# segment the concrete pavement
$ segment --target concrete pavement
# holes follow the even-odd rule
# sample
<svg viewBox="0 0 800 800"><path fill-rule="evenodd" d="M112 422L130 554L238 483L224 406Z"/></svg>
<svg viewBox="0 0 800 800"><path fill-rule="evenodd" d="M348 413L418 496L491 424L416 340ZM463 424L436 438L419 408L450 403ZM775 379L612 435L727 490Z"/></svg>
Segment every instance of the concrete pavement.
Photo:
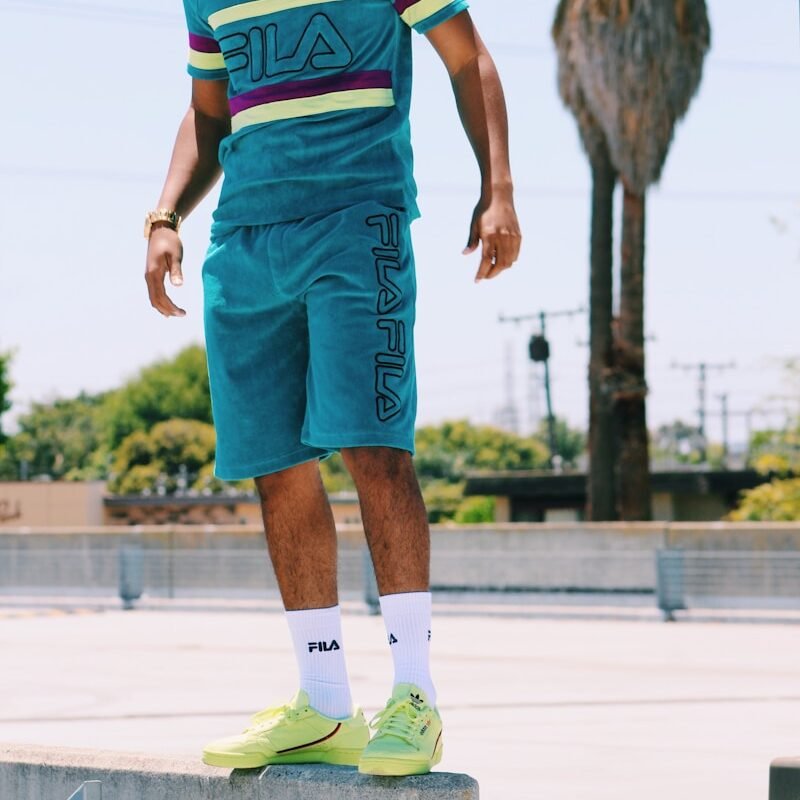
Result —
<svg viewBox="0 0 800 800"><path fill-rule="evenodd" d="M766 799L769 764L774 757L800 755L800 637L797 625L697 623L667 624L649 621L539 619L528 615L484 617L474 606L439 615L434 626L434 665L445 729L443 771L468 773L479 780L483 800L546 798L550 800L666 800L717 797L733 800ZM295 674L288 633L280 613L134 611L49 615L41 610L36 616L0 615L0 741L182 755L196 755L206 740L240 730L255 709L287 700L294 689ZM390 687L391 664L381 619L351 612L345 617L344 636L354 694L369 714L383 706Z"/></svg>
<svg viewBox="0 0 800 800"><path fill-rule="evenodd" d="M332 800L478 800L478 784L468 776L438 771L429 775L402 777L379 777L360 774L354 767L313 764L230 770L221 770L206 766L193 757L140 755L109 751L39 746L4 745L0 742L0 798L11 800L44 800L69 798L82 783L99 782L101 795L108 800L304 800L310 797L326 797Z"/></svg>

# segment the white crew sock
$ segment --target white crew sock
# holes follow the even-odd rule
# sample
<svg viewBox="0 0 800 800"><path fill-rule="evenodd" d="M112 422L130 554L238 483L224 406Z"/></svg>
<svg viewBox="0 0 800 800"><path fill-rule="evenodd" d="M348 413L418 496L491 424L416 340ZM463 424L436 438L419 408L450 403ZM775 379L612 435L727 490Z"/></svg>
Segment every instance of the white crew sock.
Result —
<svg viewBox="0 0 800 800"><path fill-rule="evenodd" d="M292 637L300 678L300 687L308 694L310 706L323 715L337 719L345 719L352 715L352 702L343 649L340 606L336 605L329 608L287 611L286 616Z"/></svg>
<svg viewBox="0 0 800 800"><path fill-rule="evenodd" d="M430 673L430 665L431 597L431 592L413 592L380 596L379 600L394 663L394 684L411 683L416 685L426 693L431 707L436 705L436 693Z"/></svg>

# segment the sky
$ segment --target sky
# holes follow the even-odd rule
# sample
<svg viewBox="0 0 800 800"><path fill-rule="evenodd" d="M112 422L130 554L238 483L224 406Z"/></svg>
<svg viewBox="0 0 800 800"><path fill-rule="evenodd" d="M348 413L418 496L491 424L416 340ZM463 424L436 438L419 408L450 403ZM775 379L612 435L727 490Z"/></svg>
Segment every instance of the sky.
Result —
<svg viewBox="0 0 800 800"><path fill-rule="evenodd" d="M156 359L171 356L189 343L202 341L201 268L216 191L184 223L185 286L173 293L188 317L165 320L149 307L144 282L143 214L156 206L177 126L188 104L190 80L185 71L186 41L180 0L0 0L5 121L0 127L0 351L12 349L13 408L5 428L32 402L113 388ZM720 437L719 395L728 394L733 443L745 439L745 410L758 409L751 417L755 427L777 424L798 402L788 398L783 362L800 356L800 154L800 57L797 4L783 0L708 0L713 42L699 91L678 130L660 183L647 196L646 313L650 427L676 420L697 421L697 371L674 366L703 362L736 367L708 371L709 435ZM501 324L500 316L580 309L588 303L589 172L571 115L562 107L556 91L556 60L549 33L555 0L472 0L471 12L498 65L508 101L516 201L524 238L519 264L496 280L473 284L477 256L461 256L479 187L476 164L459 124L446 72L424 37L415 37L415 89L412 123L422 218L413 225L418 275L417 357L420 425L460 417L491 424L502 406L513 405L524 432L545 414L540 369L527 361L527 342L537 323ZM549 321L554 411L578 427L587 425L587 315L578 314Z"/></svg>

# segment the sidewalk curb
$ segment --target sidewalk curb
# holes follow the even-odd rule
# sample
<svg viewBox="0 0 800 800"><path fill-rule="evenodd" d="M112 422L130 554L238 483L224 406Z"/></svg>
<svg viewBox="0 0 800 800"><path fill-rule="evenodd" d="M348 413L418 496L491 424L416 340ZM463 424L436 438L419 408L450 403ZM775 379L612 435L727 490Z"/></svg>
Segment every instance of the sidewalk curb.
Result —
<svg viewBox="0 0 800 800"><path fill-rule="evenodd" d="M329 800L479 800L478 783L468 775L441 772L403 778L381 778L358 774L355 768L323 765L275 766L250 770L223 770L203 765L198 759L103 751L2 744L0 748L0 797L18 800L66 800L84 781L97 780L102 782L104 798L108 800L161 800L172 797L188 800L306 800L310 797L324 797Z"/></svg>

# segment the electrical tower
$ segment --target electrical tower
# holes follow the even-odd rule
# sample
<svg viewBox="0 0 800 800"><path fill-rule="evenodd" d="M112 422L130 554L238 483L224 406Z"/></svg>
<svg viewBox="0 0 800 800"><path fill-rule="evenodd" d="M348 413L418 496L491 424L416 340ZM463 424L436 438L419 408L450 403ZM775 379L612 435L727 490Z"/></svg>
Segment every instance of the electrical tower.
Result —
<svg viewBox="0 0 800 800"><path fill-rule="evenodd" d="M706 422L707 412L706 401L707 375L710 370L723 371L735 368L736 364L732 361L727 363L711 363L705 362L687 363L681 364L673 361L672 368L687 371L697 371L698 379L698 430L701 447L701 462L706 462L706 447L707 443L706 430Z"/></svg>
<svg viewBox="0 0 800 800"><path fill-rule="evenodd" d="M507 341L505 348L505 390L506 396L504 405L496 411L495 417L498 426L516 434L520 434L520 421L518 409L515 397L515 390L513 345L512 341Z"/></svg>
<svg viewBox="0 0 800 800"><path fill-rule="evenodd" d="M531 361L544 364L544 380L547 408L549 455L549 465L553 469L558 452L552 398L549 363L550 357L550 344L546 337L546 323L548 318L563 317L570 317L586 312L585 306L576 309L547 312L543 311L533 314L510 316L499 315L499 322L504 323L510 322L516 324L530 320L539 320L539 332L532 335L529 341L529 356Z"/></svg>

